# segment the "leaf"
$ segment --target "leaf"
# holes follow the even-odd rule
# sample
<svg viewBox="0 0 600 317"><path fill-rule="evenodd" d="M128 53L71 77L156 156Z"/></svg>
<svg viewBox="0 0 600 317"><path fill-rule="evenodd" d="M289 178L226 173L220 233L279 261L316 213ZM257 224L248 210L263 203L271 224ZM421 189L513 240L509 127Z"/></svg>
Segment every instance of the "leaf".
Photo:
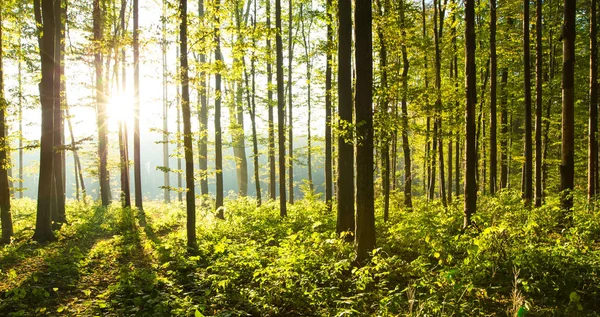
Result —
<svg viewBox="0 0 600 317"><path fill-rule="evenodd" d="M527 315L528 313L528 311L526 307L522 306L521 306L518 311L517 314L518 317L523 317Z"/></svg>
<svg viewBox="0 0 600 317"><path fill-rule="evenodd" d="M195 317L204 317L204 316L200 311L196 310L195 311Z"/></svg>
<svg viewBox="0 0 600 317"><path fill-rule="evenodd" d="M60 313L64 311L65 307L66 306L59 306L61 307L57 308L57 312Z"/></svg>
<svg viewBox="0 0 600 317"><path fill-rule="evenodd" d="M433 256L437 259L440 258L440 253L439 252L435 252Z"/></svg>

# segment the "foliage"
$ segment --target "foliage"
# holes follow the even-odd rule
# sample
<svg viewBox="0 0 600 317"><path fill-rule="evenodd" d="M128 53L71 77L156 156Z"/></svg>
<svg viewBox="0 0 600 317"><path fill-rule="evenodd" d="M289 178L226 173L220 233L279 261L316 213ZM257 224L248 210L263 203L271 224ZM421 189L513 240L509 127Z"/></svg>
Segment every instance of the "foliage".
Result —
<svg viewBox="0 0 600 317"><path fill-rule="evenodd" d="M378 247L367 265L356 268L353 263L353 247L335 235L335 215L326 213L326 205L316 198L303 200L289 207L289 217L279 218L276 202L268 202L257 208L254 199L246 198L226 202L225 221L218 220L212 213L199 211L197 253L189 255L185 247L184 213L180 205L148 204L143 213L114 205L107 209L71 202L68 208L70 222L58 231L59 242L42 246L29 240L34 219L35 202L28 200L16 200L14 206L16 236L14 242L0 249L0 315L7 316L48 315L227 316L347 316L504 315L587 316L597 314L600 288L599 211L575 210L573 228L561 229L558 197L548 197L546 206L535 209L524 208L518 192L502 191L495 197L483 197L480 201L475 228L461 232L462 211L458 202L445 209L439 203L416 200L413 212L403 212L393 202L390 222L378 222Z"/></svg>

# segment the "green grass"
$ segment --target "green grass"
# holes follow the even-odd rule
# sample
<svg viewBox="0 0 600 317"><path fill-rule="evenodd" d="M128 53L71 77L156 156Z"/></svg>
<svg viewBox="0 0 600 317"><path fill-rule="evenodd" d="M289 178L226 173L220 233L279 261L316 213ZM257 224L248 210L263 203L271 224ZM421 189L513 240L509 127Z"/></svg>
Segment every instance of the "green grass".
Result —
<svg viewBox="0 0 600 317"><path fill-rule="evenodd" d="M575 209L572 227L564 228L557 198L549 197L545 206L537 209L524 208L517 192L502 192L494 198L481 197L474 229L462 233L462 207L459 201L445 208L434 202L416 200L413 213L400 209L401 197L393 196L390 222L384 224L377 214L378 245L369 264L359 268L353 266L353 247L335 235L335 213L328 214L323 203L314 198L300 201L289 208L289 217L280 219L276 201L256 208L251 198L227 202L224 221L216 219L208 207L198 208L198 253L189 256L185 247L185 213L182 206L147 202L144 216L136 210L122 209L114 205L107 209L70 202L67 212L70 223L56 232L59 241L44 246L31 241L35 219L35 201L15 199L13 212L16 234L13 244L0 247L0 316L346 316L378 315L385 316L594 316L600 309L600 214L585 208ZM576 196L578 206L583 206L582 196Z"/></svg>

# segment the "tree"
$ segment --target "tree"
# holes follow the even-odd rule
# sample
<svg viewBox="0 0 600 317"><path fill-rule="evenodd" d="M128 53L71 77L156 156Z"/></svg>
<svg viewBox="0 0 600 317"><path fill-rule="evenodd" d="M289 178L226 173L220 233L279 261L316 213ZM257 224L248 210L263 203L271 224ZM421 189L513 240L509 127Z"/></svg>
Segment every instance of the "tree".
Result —
<svg viewBox="0 0 600 317"><path fill-rule="evenodd" d="M325 198L328 210L331 210L333 195L332 160L332 131L331 127L332 123L332 64L333 29L332 25L333 21L332 6L332 0L327 0L326 6L327 18L326 66L325 93L325 175Z"/></svg>
<svg viewBox="0 0 600 317"><path fill-rule="evenodd" d="M197 250L196 234L195 195L194 166L193 159L192 136L191 125L190 104L189 87L188 66L187 9L187 0L180 0L179 6L180 20L180 50L181 92L181 102L183 125L183 140L185 163L186 197L187 228L187 244L188 250Z"/></svg>
<svg viewBox="0 0 600 317"><path fill-rule="evenodd" d="M465 32L465 54L466 58L465 65L466 104L465 119L465 154L466 166L464 182L464 228L471 226L471 216L475 213L477 205L477 191L476 176L477 172L476 168L477 164L475 120L475 108L477 100L476 91L476 76L475 53L476 48L474 23L475 19L474 0L465 0L465 19L466 23Z"/></svg>
<svg viewBox="0 0 600 317"><path fill-rule="evenodd" d="M266 0L266 21L267 27L266 42L267 50L266 54L267 88L268 119L268 150L269 172L269 195L270 199L275 200L276 196L276 175L275 152L274 120L273 102L272 79L273 72L272 71L272 58L271 35L271 0Z"/></svg>
<svg viewBox="0 0 600 317"><path fill-rule="evenodd" d="M591 0L590 5L590 32L589 36L590 40L590 88L589 92L590 96L589 106L588 159L588 173L587 198L590 205L594 202L597 191L596 185L597 181L598 161L598 142L597 138L598 128L598 97L597 88L598 82L597 77L597 19L596 12L597 0Z"/></svg>
<svg viewBox="0 0 600 317"><path fill-rule="evenodd" d="M356 196L357 200L356 237L356 262L361 263L368 258L369 254L375 247L374 191L373 180L373 128L372 95L373 71L372 58L372 19L371 0L357 0L355 11L355 26L356 84L355 107L358 143L356 149L357 179Z"/></svg>
<svg viewBox="0 0 600 317"><path fill-rule="evenodd" d="M135 205L141 212L143 209L143 201L141 183L141 168L140 125L139 121L140 115L140 89L139 85L140 81L139 62L139 0L133 0L133 47L134 69L134 171L135 193Z"/></svg>
<svg viewBox="0 0 600 317"><path fill-rule="evenodd" d="M530 59L529 12L529 0L523 0L523 13L524 17L523 22L523 43L524 65L524 91L525 113L525 147L524 152L525 160L523 173L524 187L523 197L527 205L530 204L533 197L533 181L532 177L533 163L532 140L531 86L530 80L531 74Z"/></svg>
<svg viewBox="0 0 600 317"><path fill-rule="evenodd" d="M65 206L64 164L63 147L63 135L64 127L63 128L62 104L66 100L60 96L63 89L63 84L62 74L64 70L64 59L62 56L61 44L64 40L64 25L61 5L62 1L59 0L54 2L55 22L54 36L55 44L55 56L54 54L55 61L58 65L54 69L54 102L53 115L54 125L53 138L54 148L53 169L54 193L53 198L56 202L52 205L57 208L53 212L56 216L55 223L66 223Z"/></svg>
<svg viewBox="0 0 600 317"><path fill-rule="evenodd" d="M338 112L341 132L338 135L338 161L337 185L338 189L337 204L337 233L349 231L354 232L355 226L354 197L354 151L352 141L352 126L353 120L352 111L352 71L351 67L352 53L352 9L350 0L338 0L338 75ZM355 238L351 235L346 235L347 241L351 241Z"/></svg>
<svg viewBox="0 0 600 317"><path fill-rule="evenodd" d="M293 151L293 88L292 68L294 44L292 31L293 27L293 9L292 11L293 0L288 0L288 106L286 107L288 118L287 126L288 132L288 181L289 203L294 204L294 189L293 160L294 158Z"/></svg>
<svg viewBox="0 0 600 317"><path fill-rule="evenodd" d="M576 0L564 0L563 43L563 66L562 89L562 125L561 170L561 203L563 210L568 216L573 206L572 192L574 185L574 96L575 45L576 25Z"/></svg>
<svg viewBox="0 0 600 317"><path fill-rule="evenodd" d="M401 46L403 64L402 79L402 99L401 103L402 113L402 143L404 159L404 172L405 176L404 199L404 205L408 208L412 208L412 174L411 165L412 167L410 148L408 133L408 109L407 105L408 85L408 77L409 63L406 44L405 4L405 0L400 0L400 17L403 41Z"/></svg>
<svg viewBox="0 0 600 317"><path fill-rule="evenodd" d="M206 55L203 47L199 57L199 66L201 69L199 76L199 86L198 91L200 104L200 108L198 112L200 135L198 140L199 154L199 168L201 175L200 181L201 195L208 195L208 179L207 175L208 165L208 122L207 91L206 72L204 69L206 61ZM205 19L204 4L204 0L199 0L198 5L198 12L201 26L204 30L206 26Z"/></svg>
<svg viewBox="0 0 600 317"><path fill-rule="evenodd" d="M131 207L131 203L129 177L129 157L127 125L125 120L121 120L119 123L119 133L120 167L121 193L121 202L123 207L126 208ZM121 35L123 42L126 40L126 36L125 17L127 4L127 0L122 0L121 3L120 19ZM121 52L122 79L121 92L124 92L126 88L126 53L124 45Z"/></svg>
<svg viewBox="0 0 600 317"><path fill-rule="evenodd" d="M162 38L161 44L162 52L162 87L163 91L162 128L163 160L163 185L164 203L170 203L170 179L169 156L169 141L168 118L168 107L169 103L168 96L168 73L167 52L168 48L167 39L167 27L166 23L167 19L167 0L163 0L162 5L162 30L161 28Z"/></svg>
<svg viewBox="0 0 600 317"><path fill-rule="evenodd" d="M214 123L215 129L215 157L216 179L216 203L217 217L224 220L223 205L223 177L222 173L223 169L222 162L222 140L221 117L221 101L222 97L221 90L221 76L222 58L220 42L220 20L219 16L220 0L215 2L215 22L214 27L215 55L215 60L217 69L215 73L215 105L214 109L215 113Z"/></svg>
<svg viewBox="0 0 600 317"><path fill-rule="evenodd" d="M284 113L285 109L284 90L283 65L283 58L282 27L281 0L276 0L276 70L278 109L278 135L279 157L279 173L280 177L279 181L280 201L280 216L284 218L287 214L286 203L285 174L285 152Z"/></svg>
<svg viewBox="0 0 600 317"><path fill-rule="evenodd" d="M497 186L497 120L497 64L496 41L496 0L490 0L490 66L491 70L490 89L490 182L489 180L490 188L490 194L494 196Z"/></svg>
<svg viewBox="0 0 600 317"><path fill-rule="evenodd" d="M103 69L102 43L103 39L103 17L101 9L101 0L94 0L93 21L93 25L94 41L96 45L94 54L94 58L96 85L96 100L97 114L98 136L99 175L100 195L102 206L108 206L110 202L110 188L109 173L107 168L108 160L108 143L106 109L106 98L104 86Z"/></svg>
<svg viewBox="0 0 600 317"><path fill-rule="evenodd" d="M542 0L537 0L536 3L536 112L535 135L536 150L535 169L535 206L538 207L542 205L543 194L542 181L542 124L543 96L543 57L542 34Z"/></svg>
<svg viewBox="0 0 600 317"><path fill-rule="evenodd" d="M7 166L9 166L7 151L9 154L9 146L7 142L7 135L5 134L6 118L6 111L8 104L5 99L4 90L3 53L2 45L3 43L3 34L2 30L3 20L3 4L0 2L0 165L0 217L2 233L1 234L0 243L9 243L11 238L13 235L13 227L11 211L11 205Z"/></svg>
<svg viewBox="0 0 600 317"><path fill-rule="evenodd" d="M55 50L54 31L55 25L53 0L41 0L41 3L36 1L34 5L37 11L41 8L41 12L39 15L42 25L40 40L41 70L42 77L40 84L40 99L42 107L42 116L40 150L40 166L36 221L36 225L33 240L41 243L52 241L56 239L52 231L52 223L50 206L52 198L53 152L53 132L54 128L53 111L54 89L53 91L54 71L55 63L53 58ZM100 13L100 0L94 0L94 16L97 17Z"/></svg>

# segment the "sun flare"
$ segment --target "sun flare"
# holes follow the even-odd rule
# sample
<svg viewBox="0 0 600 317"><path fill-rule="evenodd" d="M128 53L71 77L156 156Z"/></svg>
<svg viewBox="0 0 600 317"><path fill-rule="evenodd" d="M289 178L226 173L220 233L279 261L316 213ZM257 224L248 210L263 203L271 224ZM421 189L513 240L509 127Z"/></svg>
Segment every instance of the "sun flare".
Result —
<svg viewBox="0 0 600 317"><path fill-rule="evenodd" d="M115 95L111 98L107 106L107 117L111 124L117 124L121 122L125 122L129 125L133 120L133 99L131 95L127 93Z"/></svg>

